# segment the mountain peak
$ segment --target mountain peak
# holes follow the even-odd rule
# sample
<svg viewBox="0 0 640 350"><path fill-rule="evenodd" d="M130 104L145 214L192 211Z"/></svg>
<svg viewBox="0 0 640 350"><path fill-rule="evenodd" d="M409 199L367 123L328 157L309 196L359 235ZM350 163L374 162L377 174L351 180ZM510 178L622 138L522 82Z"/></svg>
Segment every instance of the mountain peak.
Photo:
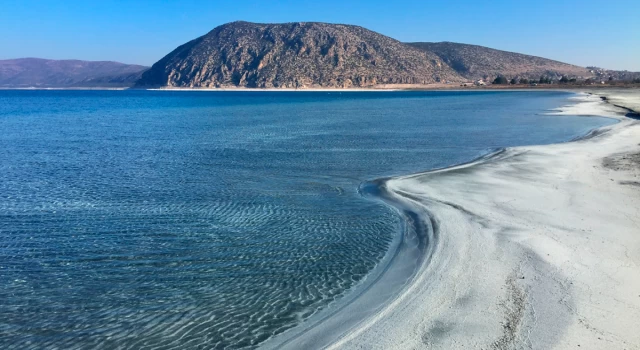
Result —
<svg viewBox="0 0 640 350"><path fill-rule="evenodd" d="M358 26L313 22L299 22L276 24L262 24L239 21L225 24L215 28L210 32L177 48L155 64L140 79L138 86L209 87L323 87L361 87L382 84L426 84L446 80L459 81L463 79L436 55L403 44L399 41Z"/></svg>

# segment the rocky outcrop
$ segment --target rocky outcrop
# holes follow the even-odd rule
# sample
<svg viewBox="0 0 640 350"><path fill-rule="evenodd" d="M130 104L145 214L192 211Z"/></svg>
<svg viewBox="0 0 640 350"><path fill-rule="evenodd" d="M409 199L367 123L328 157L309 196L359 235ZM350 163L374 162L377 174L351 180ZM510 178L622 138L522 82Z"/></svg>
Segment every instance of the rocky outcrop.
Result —
<svg viewBox="0 0 640 350"><path fill-rule="evenodd" d="M207 34L177 48L152 66L137 83L138 86L157 86L203 88L226 87L283 88L332 87L344 88L373 86L379 84L425 84L443 81L460 81L464 79L434 54L402 43L396 40L358 26L320 23L259 24L244 22L234 22L217 27Z"/></svg>

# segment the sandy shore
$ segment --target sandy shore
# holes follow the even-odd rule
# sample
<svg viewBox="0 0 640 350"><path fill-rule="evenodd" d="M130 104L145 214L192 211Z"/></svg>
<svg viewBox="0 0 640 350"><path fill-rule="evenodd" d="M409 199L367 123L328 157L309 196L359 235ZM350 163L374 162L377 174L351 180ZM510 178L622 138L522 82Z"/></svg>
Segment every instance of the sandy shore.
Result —
<svg viewBox="0 0 640 350"><path fill-rule="evenodd" d="M400 202L434 221L433 248L411 284L385 308L334 343L332 348L393 349L438 348L506 349L515 348L548 349L552 348L621 349L640 349L640 121L624 117L628 111L618 109L591 95L578 104L557 112L562 114L603 115L618 119L619 123L599 130L588 138L569 143L506 149L486 159L462 166L392 179L386 182L386 189ZM638 92L629 92L621 96L615 91L606 91L608 100L622 106L635 107L640 99Z"/></svg>
<svg viewBox="0 0 640 350"><path fill-rule="evenodd" d="M265 348L397 349L640 349L640 120L630 118L630 111L612 105L638 110L640 106L640 90L608 90L576 97L578 103L554 112L560 114L605 116L617 119L619 123L598 130L578 141L552 145L510 148L471 163L440 170L379 181L380 197L397 208L408 224L401 241L392 246L388 259L344 302L265 344ZM604 93L609 104L600 98Z"/></svg>

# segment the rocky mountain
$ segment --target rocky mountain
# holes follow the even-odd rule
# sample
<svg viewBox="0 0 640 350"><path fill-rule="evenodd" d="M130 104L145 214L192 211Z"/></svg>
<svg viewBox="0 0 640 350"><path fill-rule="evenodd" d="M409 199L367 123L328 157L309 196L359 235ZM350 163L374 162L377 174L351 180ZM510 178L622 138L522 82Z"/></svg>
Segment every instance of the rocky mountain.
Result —
<svg viewBox="0 0 640 350"><path fill-rule="evenodd" d="M436 55L444 62L450 66L458 73L468 79L492 79L499 75L511 78L517 77L532 78L536 79L542 76L560 77L564 75L575 77L592 77L594 73L585 68L544 58L522 54L493 49L481 46L446 42L418 42L406 44Z"/></svg>
<svg viewBox="0 0 640 350"><path fill-rule="evenodd" d="M140 86L201 87L254 87L258 88L279 87L297 88L312 87L363 87L381 84L424 84L442 81L460 81L464 79L435 54L400 42L391 38L357 26L336 24L313 23L262 24L243 22L234 22L217 27L210 32L177 48L152 66L135 85Z"/></svg>
<svg viewBox="0 0 640 350"><path fill-rule="evenodd" d="M148 69L148 67L137 65L130 65L116 62L104 61L58 60L51 60L35 58L23 58L19 59L0 60L0 88L26 88L30 87L51 88L80 87L125 87L133 85L141 76L142 72Z"/></svg>

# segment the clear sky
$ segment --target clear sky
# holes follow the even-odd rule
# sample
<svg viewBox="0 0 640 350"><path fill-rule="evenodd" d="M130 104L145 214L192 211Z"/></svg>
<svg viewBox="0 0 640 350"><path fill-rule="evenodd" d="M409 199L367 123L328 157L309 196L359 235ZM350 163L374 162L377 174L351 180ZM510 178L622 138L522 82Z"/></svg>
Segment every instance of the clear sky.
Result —
<svg viewBox="0 0 640 350"><path fill-rule="evenodd" d="M640 0L577 1L567 0L495 0L491 1L465 0L364 1L330 0L301 1L253 0L219 1L190 0L0 0L0 59L26 57L61 59L107 60L150 65L181 44L206 33L217 26L235 20L258 22L285 22L316 21L359 25L403 41L449 41L482 45L499 49L541 56L584 66L593 65L607 68L640 71Z"/></svg>

